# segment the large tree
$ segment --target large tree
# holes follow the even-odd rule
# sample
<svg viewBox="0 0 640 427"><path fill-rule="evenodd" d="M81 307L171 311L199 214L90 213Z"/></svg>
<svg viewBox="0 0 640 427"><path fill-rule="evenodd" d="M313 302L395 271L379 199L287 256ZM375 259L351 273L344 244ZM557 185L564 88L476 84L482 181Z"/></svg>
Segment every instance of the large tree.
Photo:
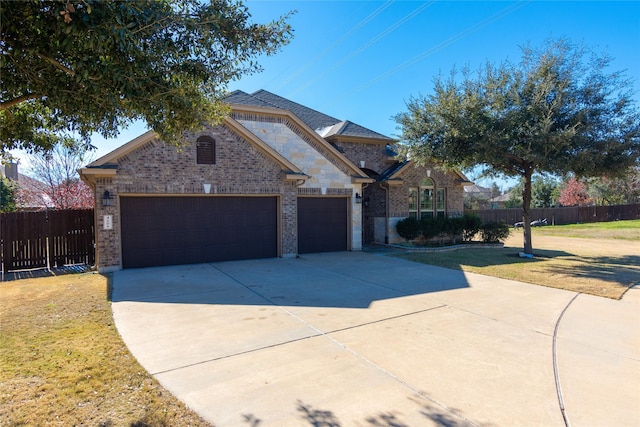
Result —
<svg viewBox="0 0 640 427"><path fill-rule="evenodd" d="M578 176L615 175L638 163L640 155L640 117L633 101L633 82L622 72L608 72L611 58L562 40L548 40L541 49L524 46L521 63L506 62L496 65L488 63L475 74L465 70L460 79L454 72L449 79L436 78L432 95L411 98L407 104L408 111L396 116L407 153L415 160L435 159L447 167L466 168L481 165L489 173L522 178L524 182L523 191L524 253L533 254L530 224L532 177L535 172L563 175L571 171Z"/></svg>
<svg viewBox="0 0 640 427"><path fill-rule="evenodd" d="M214 123L222 118L227 111L220 101L229 82L261 69L255 60L259 55L276 53L291 38L291 31L286 16L266 24L252 23L248 9L238 0L135 0L131 1L101 0L9 1L0 0L0 72L2 83L0 94L0 155L11 149L21 148L30 151L46 151L58 144L72 145L81 141L88 146L90 135L95 132L110 138L133 120L143 120L166 141L177 143L183 131L198 128L205 122Z"/></svg>

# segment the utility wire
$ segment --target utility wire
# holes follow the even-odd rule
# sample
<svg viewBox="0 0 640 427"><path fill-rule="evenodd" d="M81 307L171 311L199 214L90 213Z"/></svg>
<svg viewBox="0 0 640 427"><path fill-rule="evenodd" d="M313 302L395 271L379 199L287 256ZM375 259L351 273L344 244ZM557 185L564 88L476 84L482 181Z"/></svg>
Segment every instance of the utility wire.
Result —
<svg viewBox="0 0 640 427"><path fill-rule="evenodd" d="M519 1L503 9L491 16L471 26L459 33L432 47L413 58L372 79L351 91L343 95L340 99L346 98L371 86L424 59L462 39L505 17L528 4L532 0Z"/></svg>
<svg viewBox="0 0 640 427"><path fill-rule="evenodd" d="M396 0L389 0L371 13L330 45L323 50L285 79L281 81L276 90L286 85L316 63L334 49L377 16L394 3ZM281 76L286 70L285 69L265 85L268 86L275 80Z"/></svg>
<svg viewBox="0 0 640 427"><path fill-rule="evenodd" d="M423 4L408 15L404 16L404 17L360 47L356 49L333 65L323 73L308 81L304 84L296 89L291 95L294 95L310 86L323 77L337 69L350 60L382 39L413 18L436 2L434 0Z"/></svg>

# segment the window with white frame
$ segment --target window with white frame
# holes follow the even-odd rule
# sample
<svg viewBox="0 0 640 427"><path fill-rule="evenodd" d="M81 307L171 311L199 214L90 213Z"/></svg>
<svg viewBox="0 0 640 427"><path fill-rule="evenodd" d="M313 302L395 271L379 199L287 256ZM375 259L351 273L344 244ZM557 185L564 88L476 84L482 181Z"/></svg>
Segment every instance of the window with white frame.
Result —
<svg viewBox="0 0 640 427"><path fill-rule="evenodd" d="M436 188L434 181L430 178L425 178L421 183L419 188L413 187L409 189L408 199L409 211L409 217L418 219L423 218L442 217L446 216L446 188Z"/></svg>

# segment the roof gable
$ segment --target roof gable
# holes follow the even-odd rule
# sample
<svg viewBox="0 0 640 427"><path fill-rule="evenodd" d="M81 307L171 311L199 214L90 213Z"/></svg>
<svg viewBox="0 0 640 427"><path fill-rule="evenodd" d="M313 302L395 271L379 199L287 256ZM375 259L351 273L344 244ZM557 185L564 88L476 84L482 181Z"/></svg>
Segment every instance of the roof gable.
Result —
<svg viewBox="0 0 640 427"><path fill-rule="evenodd" d="M301 120L310 128L323 137L338 136L348 136L366 138L381 139L393 141L393 139L364 127L348 120L343 121L262 89L250 94L238 90L233 92L226 97L225 101L231 104L238 104L243 105L273 108L289 111L295 115Z"/></svg>

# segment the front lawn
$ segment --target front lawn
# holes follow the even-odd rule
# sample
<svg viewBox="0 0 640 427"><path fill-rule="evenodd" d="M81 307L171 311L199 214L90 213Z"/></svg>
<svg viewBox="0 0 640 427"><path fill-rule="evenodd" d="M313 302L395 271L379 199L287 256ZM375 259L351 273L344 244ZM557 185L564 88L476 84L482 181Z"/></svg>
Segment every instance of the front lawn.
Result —
<svg viewBox="0 0 640 427"><path fill-rule="evenodd" d="M159 385L134 359L122 341L113 323L110 304L107 298L108 280L105 276L90 273L4 282L0 282L0 331L0 426L71 426L76 425L99 426L205 426L209 425Z"/></svg>
<svg viewBox="0 0 640 427"><path fill-rule="evenodd" d="M397 255L408 260L529 283L616 299L621 298L625 291L635 284L640 284L640 220L623 221L562 226L548 226L533 229L533 244L536 255L534 259L518 258L518 252L522 251L523 239L521 230L513 232L505 242L505 248L474 248L448 252L422 253L412 253Z"/></svg>

